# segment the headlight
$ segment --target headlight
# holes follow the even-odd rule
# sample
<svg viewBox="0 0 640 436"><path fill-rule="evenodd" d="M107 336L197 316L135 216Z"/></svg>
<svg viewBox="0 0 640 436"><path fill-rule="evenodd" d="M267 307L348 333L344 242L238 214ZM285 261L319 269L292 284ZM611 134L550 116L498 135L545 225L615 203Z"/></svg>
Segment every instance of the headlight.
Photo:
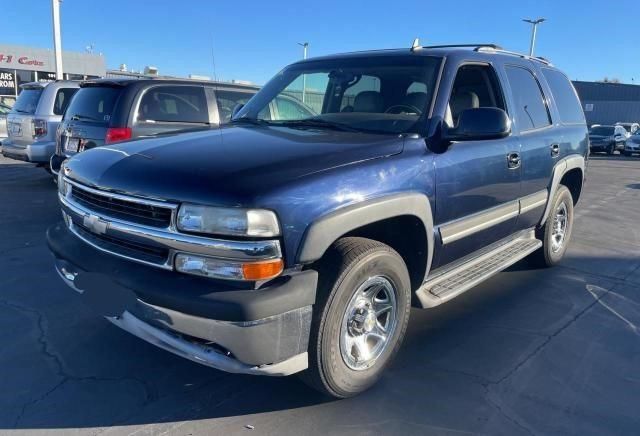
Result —
<svg viewBox="0 0 640 436"><path fill-rule="evenodd" d="M211 207L187 204L183 204L178 211L177 226L179 230L189 232L237 236L266 237L280 236L280 230L277 218L274 212L266 210L234 208Z"/></svg>

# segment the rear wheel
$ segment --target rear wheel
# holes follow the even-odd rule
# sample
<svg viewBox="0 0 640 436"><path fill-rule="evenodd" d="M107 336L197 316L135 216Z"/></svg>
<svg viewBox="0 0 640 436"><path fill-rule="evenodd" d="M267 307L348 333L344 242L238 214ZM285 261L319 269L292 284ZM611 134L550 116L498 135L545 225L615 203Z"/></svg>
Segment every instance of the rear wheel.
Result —
<svg viewBox="0 0 640 436"><path fill-rule="evenodd" d="M409 319L411 296L410 280L406 266L400 255L387 245L366 238L348 237L339 240L330 248L318 266L319 282L317 302L315 306L309 348L309 369L300 375L306 383L318 390L333 397L342 398L353 396L369 388L377 381L400 347Z"/></svg>
<svg viewBox="0 0 640 436"><path fill-rule="evenodd" d="M557 264L563 257L566 251L571 235L573 224L573 199L568 188L563 185L559 185L552 202L551 210L544 225L536 230L536 237L544 242L542 248L531 255L531 259L540 266L552 266Z"/></svg>

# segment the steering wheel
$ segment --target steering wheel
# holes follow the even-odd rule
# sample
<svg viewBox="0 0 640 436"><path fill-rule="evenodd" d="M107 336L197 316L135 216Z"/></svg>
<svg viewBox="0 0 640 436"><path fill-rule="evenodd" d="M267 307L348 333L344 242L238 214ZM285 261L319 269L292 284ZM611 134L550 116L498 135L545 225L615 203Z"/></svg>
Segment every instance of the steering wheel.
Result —
<svg viewBox="0 0 640 436"><path fill-rule="evenodd" d="M423 112L421 110L414 106L406 104L397 104L399 105L394 105L386 109L384 113L388 113L395 114L405 113L409 114L414 113L418 115L419 115ZM409 111L403 110L405 109L409 109Z"/></svg>

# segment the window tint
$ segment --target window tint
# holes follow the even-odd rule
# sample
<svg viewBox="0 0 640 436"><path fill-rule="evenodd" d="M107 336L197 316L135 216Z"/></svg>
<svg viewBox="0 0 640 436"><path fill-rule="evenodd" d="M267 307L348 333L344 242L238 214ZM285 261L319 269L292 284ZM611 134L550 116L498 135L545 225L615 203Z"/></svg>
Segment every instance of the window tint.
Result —
<svg viewBox="0 0 640 436"><path fill-rule="evenodd" d="M585 119L581 104L575 91L568 78L561 72L554 70L543 68L542 71L548 83L559 111L561 121L568 124L575 123L584 123Z"/></svg>
<svg viewBox="0 0 640 436"><path fill-rule="evenodd" d="M80 120L96 122L108 124L111 119L115 104L121 92L121 88L105 87L101 86L97 87L92 86L79 89L72 98L65 113L65 119L75 117Z"/></svg>
<svg viewBox="0 0 640 436"><path fill-rule="evenodd" d="M594 135L603 136L609 136L613 135L615 131L614 127L606 126L596 126L591 128L590 133L590 134Z"/></svg>
<svg viewBox="0 0 640 436"><path fill-rule="evenodd" d="M138 120L172 122L197 123L205 123L209 122L208 108L203 86L159 86L151 88L145 92L140 104L138 112Z"/></svg>
<svg viewBox="0 0 640 436"><path fill-rule="evenodd" d="M309 117L314 115L310 110L306 108L300 103L296 99L285 96L278 96L275 101L279 119L297 119Z"/></svg>
<svg viewBox="0 0 640 436"><path fill-rule="evenodd" d="M40 97L42 93L42 88L37 88L35 89L23 89L17 99L13 107L14 112L31 114L35 113Z"/></svg>
<svg viewBox="0 0 640 436"><path fill-rule="evenodd" d="M254 95L253 93L233 91L216 90L215 93L219 113L220 123L226 123L230 121L234 108L239 104L246 104L250 98Z"/></svg>
<svg viewBox="0 0 640 436"><path fill-rule="evenodd" d="M531 72L524 68L507 66L506 70L515 103L515 117L521 131L525 131L550 125L551 121L543 94L537 81Z"/></svg>
<svg viewBox="0 0 640 436"><path fill-rule="evenodd" d="M56 115L62 115L69 104L71 98L77 90L77 88L62 88L57 91L56 97L54 102L53 113Z"/></svg>
<svg viewBox="0 0 640 436"><path fill-rule="evenodd" d="M493 107L505 110L503 94L494 70L489 65L466 65L459 68L452 90L449 102L447 117L447 122L450 127L457 125L459 116L464 110L482 107Z"/></svg>

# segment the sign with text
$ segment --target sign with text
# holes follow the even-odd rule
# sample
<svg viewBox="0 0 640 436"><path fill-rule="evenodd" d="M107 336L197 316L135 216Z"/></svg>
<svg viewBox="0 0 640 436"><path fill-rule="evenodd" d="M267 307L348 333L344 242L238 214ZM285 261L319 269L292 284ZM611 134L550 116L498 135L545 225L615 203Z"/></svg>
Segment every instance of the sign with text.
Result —
<svg viewBox="0 0 640 436"><path fill-rule="evenodd" d="M15 95L16 91L16 85L15 70L8 70L0 69L0 95Z"/></svg>

